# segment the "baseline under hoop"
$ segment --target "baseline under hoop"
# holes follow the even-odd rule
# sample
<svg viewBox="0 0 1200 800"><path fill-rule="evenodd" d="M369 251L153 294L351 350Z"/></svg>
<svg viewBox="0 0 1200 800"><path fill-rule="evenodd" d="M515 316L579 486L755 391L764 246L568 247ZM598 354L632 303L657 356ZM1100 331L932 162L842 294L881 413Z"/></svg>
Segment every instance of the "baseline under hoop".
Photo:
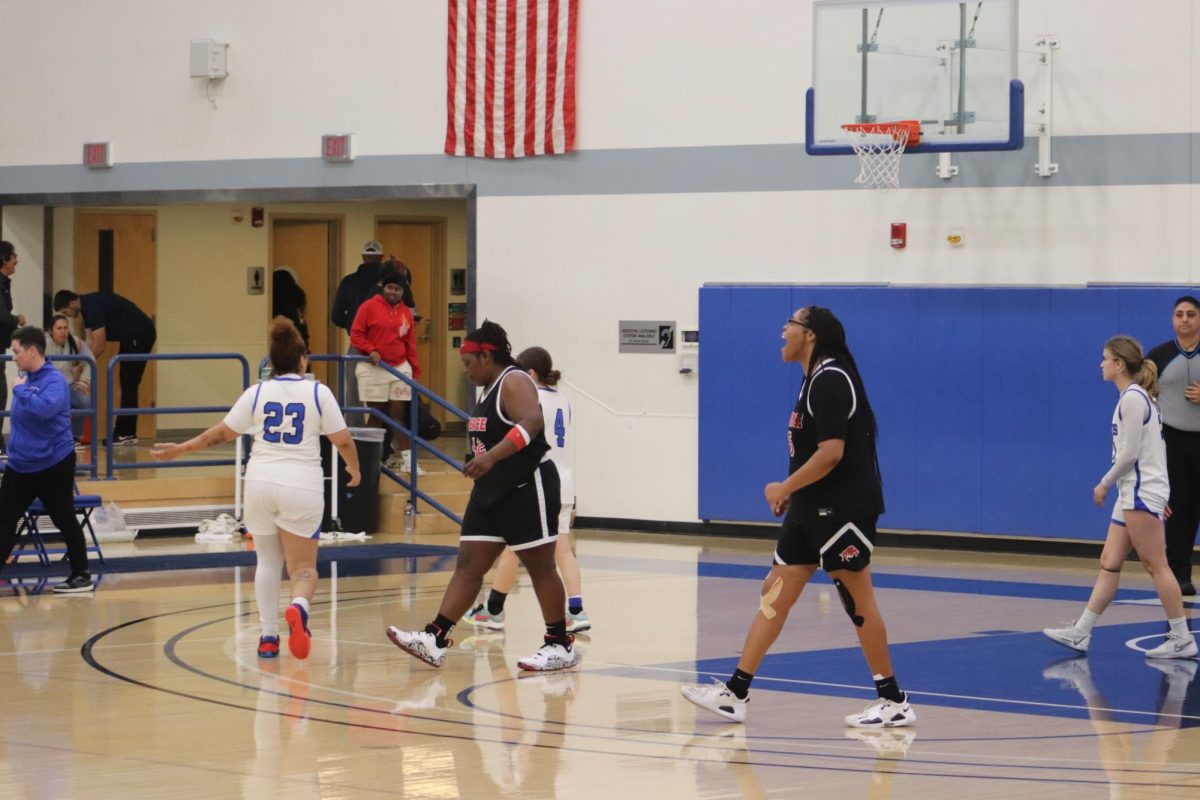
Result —
<svg viewBox="0 0 1200 800"><path fill-rule="evenodd" d="M899 188L899 171L900 159L907 147L920 144L920 122L913 120L878 123L854 123L841 125L849 142L860 160L860 172L855 182L867 188L891 189Z"/></svg>

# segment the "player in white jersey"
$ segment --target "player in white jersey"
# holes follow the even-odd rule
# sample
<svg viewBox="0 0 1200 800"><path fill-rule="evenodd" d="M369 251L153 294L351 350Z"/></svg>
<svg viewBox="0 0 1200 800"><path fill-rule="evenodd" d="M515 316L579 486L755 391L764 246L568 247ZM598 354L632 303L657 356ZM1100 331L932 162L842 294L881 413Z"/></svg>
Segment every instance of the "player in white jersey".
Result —
<svg viewBox="0 0 1200 800"><path fill-rule="evenodd" d="M1092 491L1095 504L1102 507L1109 490L1115 484L1119 490L1101 557L1101 571L1082 616L1069 627L1043 630L1047 637L1079 652L1087 652L1094 626L1115 595L1119 584L1121 567L1133 549L1152 579L1171 628L1164 643L1145 651L1148 658L1192 658L1198 654L1197 642L1187 626L1180 588L1167 563L1163 517L1169 495L1162 424L1157 403L1157 366L1144 356L1139 342L1127 336L1117 336L1105 343L1101 366L1104 380L1114 382L1120 397L1112 419L1113 465Z"/></svg>
<svg viewBox="0 0 1200 800"><path fill-rule="evenodd" d="M543 347L531 347L521 352L516 359L518 365L529 373L538 386L538 395L544 421L544 432L550 447L549 455L559 472L561 506L555 557L568 597L567 632L580 633L590 630L591 624L583 607L580 568L571 547L570 532L575 503L575 492L573 476L574 454L574 434L572 430L572 409L566 398L555 388L561 378L561 372L553 368L552 357ZM498 559L493 584L486 602L481 602L464 616L464 621L486 630L504 630L504 603L516 580L519 566L518 557L509 548Z"/></svg>
<svg viewBox="0 0 1200 800"><path fill-rule="evenodd" d="M284 561L291 579L292 600L284 614L289 628L289 650L296 659L307 658L312 638L307 624L310 604L316 590L318 538L324 510L323 473L320 460L319 436L327 436L346 463L350 487L360 483L358 455L341 411L327 385L304 379L307 363L303 339L291 321L277 317L270 329L270 361L273 367L272 378L246 389L222 422L183 444L158 443L153 450L154 458L163 461L233 440L243 434L253 434L254 439L246 474L244 523L255 539L256 567L255 583L261 629L257 656L271 660L279 654L279 592Z"/></svg>

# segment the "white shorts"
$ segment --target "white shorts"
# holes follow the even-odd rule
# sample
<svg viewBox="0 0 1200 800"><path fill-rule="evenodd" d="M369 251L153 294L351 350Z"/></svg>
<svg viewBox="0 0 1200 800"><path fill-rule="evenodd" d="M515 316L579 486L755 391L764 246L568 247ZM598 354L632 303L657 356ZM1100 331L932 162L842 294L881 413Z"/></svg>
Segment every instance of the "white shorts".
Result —
<svg viewBox="0 0 1200 800"><path fill-rule="evenodd" d="M356 363L355 373L361 402L385 403L391 401L410 401L412 394L411 387L381 367L365 362ZM407 361L392 368L408 377L412 377L412 367Z"/></svg>
<svg viewBox="0 0 1200 800"><path fill-rule="evenodd" d="M1124 512L1130 510L1136 510L1148 512L1161 519L1168 498L1157 496L1146 491L1144 486L1138 491L1136 481L1119 481L1117 485L1118 494L1111 517L1112 522L1121 526L1125 526Z"/></svg>
<svg viewBox="0 0 1200 800"><path fill-rule="evenodd" d="M558 533L561 535L569 534L571 529L572 517L574 509L574 504L561 504L558 520Z"/></svg>
<svg viewBox="0 0 1200 800"><path fill-rule="evenodd" d="M323 492L251 480L246 482L245 503L243 519L247 529L252 536L267 536L276 535L282 530L306 538L315 538L319 536L325 505Z"/></svg>

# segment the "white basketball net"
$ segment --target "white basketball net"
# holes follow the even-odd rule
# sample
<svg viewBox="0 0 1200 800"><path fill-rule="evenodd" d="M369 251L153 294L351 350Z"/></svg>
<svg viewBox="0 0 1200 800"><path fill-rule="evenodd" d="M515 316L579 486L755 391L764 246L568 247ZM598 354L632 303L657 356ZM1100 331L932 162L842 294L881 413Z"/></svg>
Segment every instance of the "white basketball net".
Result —
<svg viewBox="0 0 1200 800"><path fill-rule="evenodd" d="M909 134L908 128L901 126L868 132L852 129L845 130L846 136L860 160L860 172L855 182L871 189L892 189L899 188L899 167L901 157L904 153Z"/></svg>

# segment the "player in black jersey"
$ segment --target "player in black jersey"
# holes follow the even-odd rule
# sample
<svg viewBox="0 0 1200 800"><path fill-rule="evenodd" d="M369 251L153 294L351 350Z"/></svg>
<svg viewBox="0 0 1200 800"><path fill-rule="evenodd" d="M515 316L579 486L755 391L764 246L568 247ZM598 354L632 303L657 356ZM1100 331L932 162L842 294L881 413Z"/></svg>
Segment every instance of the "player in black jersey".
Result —
<svg viewBox="0 0 1200 800"><path fill-rule="evenodd" d="M484 575L507 545L517 553L529 574L546 623L544 643L537 653L517 663L523 670L540 671L565 669L579 664L580 654L573 648L573 636L566 632L566 594L555 563L560 497L558 472L548 455L549 447L543 434L544 423L534 380L515 364L506 332L494 322L487 321L467 336L460 353L468 381L485 388L467 427L473 457L463 470L475 483L464 515L457 564L435 620L422 631L403 631L391 626L386 631L393 644L434 667L442 666L451 641L447 637L455 623L471 607L481 588Z"/></svg>
<svg viewBox="0 0 1200 800"><path fill-rule="evenodd" d="M682 687L683 696L695 704L739 723L745 720L752 677L781 630L790 611L819 565L833 580L847 614L854 623L859 642L875 682L879 700L861 713L846 717L846 724L859 729L908 726L917 720L906 695L898 686L890 660L885 626L875 601L869 566L878 516L885 510L876 451L876 422L854 359L846 344L844 327L829 309L812 306L800 309L784 323L782 358L804 365L805 380L788 424L789 474L784 481L770 483L763 489L766 501L776 516L786 514L771 570L762 587L759 611L750 628L736 669L728 683Z"/></svg>

